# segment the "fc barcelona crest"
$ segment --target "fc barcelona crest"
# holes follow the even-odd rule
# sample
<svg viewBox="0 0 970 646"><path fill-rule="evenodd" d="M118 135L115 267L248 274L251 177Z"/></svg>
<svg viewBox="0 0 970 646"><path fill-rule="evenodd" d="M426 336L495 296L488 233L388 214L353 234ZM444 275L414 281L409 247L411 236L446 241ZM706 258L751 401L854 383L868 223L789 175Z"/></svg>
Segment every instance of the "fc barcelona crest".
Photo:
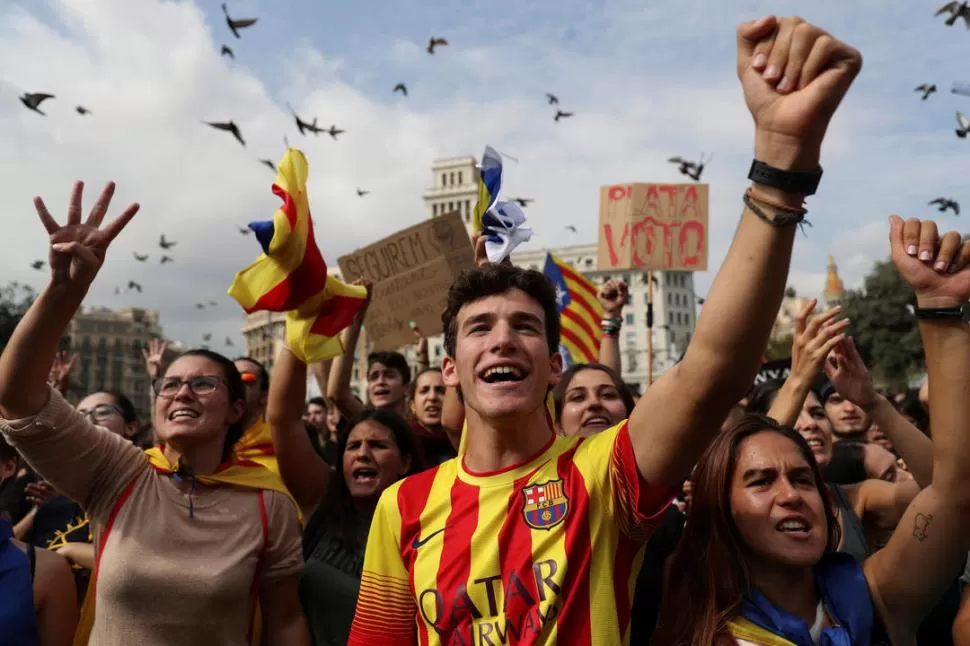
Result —
<svg viewBox="0 0 970 646"><path fill-rule="evenodd" d="M526 522L531 528L548 530L558 525L564 520L569 508L569 501L565 493L562 480L560 479L523 488L522 492L524 500L523 513Z"/></svg>

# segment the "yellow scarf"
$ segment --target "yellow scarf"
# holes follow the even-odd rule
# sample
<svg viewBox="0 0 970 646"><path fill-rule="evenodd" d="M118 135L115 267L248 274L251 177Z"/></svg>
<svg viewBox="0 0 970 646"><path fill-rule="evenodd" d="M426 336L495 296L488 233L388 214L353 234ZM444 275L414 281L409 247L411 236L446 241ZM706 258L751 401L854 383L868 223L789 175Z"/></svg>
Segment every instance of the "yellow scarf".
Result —
<svg viewBox="0 0 970 646"><path fill-rule="evenodd" d="M279 468L272 441L270 425L264 420L257 420L244 434L237 442L233 448L234 455L237 460L253 462L261 465L278 476L280 475Z"/></svg>
<svg viewBox="0 0 970 646"><path fill-rule="evenodd" d="M197 481L210 486L227 485L256 490L270 490L282 493L293 503L302 525L303 516L299 506L287 490L278 474L265 467L260 463L233 455L228 462L221 465L214 474L194 476ZM73 645L78 646L88 646L91 630L94 624L97 571L97 565L92 575L81 611ZM154 447L144 452L155 471L166 475L176 473L178 469L178 464L173 464L165 455L161 447ZM257 599L253 621L252 639L250 643L254 646L261 643L261 613ZM102 545L107 539L107 534L101 537Z"/></svg>
<svg viewBox="0 0 970 646"><path fill-rule="evenodd" d="M792 642L782 637L780 637L742 617L737 617L729 622L727 627L732 636L738 639L743 639L759 646L795 646Z"/></svg>

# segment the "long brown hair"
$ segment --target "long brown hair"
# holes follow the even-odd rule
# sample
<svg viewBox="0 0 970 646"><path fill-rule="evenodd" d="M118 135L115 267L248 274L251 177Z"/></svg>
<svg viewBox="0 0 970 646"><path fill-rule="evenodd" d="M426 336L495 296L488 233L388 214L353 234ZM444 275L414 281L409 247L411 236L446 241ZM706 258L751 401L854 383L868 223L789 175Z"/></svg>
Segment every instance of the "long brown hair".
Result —
<svg viewBox="0 0 970 646"><path fill-rule="evenodd" d="M792 440L812 469L817 489L822 500L829 534L826 550L835 550L839 543L840 531L832 498L824 482L811 449L799 433L763 415L747 414L737 425L717 437L696 466L692 477L693 499L682 537L669 565L658 628L652 641L667 646L712 646L724 631L727 623L738 614L749 583L741 537L733 521L730 507L732 483L740 445L746 438L761 432L776 432Z"/></svg>

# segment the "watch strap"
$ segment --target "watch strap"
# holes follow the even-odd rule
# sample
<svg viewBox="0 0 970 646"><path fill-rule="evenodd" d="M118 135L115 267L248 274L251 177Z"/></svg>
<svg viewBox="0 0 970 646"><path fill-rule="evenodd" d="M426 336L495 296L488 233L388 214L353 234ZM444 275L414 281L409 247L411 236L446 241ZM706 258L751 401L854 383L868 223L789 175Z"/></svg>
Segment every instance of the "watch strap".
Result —
<svg viewBox="0 0 970 646"><path fill-rule="evenodd" d="M924 308L914 307L914 313L917 319L940 319L963 320L967 320L970 312L965 304L964 306L941 308Z"/></svg>
<svg viewBox="0 0 970 646"><path fill-rule="evenodd" d="M811 172L789 171L776 168L754 158L747 178L754 182L779 189L786 192L808 195L813 195L817 190L823 172L821 166L817 171Z"/></svg>

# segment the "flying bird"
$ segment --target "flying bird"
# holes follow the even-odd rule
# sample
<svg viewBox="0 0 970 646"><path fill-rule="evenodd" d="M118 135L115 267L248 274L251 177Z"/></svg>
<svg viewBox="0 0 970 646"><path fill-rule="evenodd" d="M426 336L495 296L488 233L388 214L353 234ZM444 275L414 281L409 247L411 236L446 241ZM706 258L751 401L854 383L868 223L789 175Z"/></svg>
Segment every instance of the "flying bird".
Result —
<svg viewBox="0 0 970 646"><path fill-rule="evenodd" d="M83 106L79 105L75 108L77 113L83 116L91 113L91 111Z"/></svg>
<svg viewBox="0 0 970 646"><path fill-rule="evenodd" d="M165 264L171 262L173 262L173 260L170 256L163 255L161 258L160 264Z"/></svg>
<svg viewBox="0 0 970 646"><path fill-rule="evenodd" d="M936 92L937 88L935 84L926 84L924 83L917 87L914 91L923 93L922 100L926 100L931 94Z"/></svg>
<svg viewBox="0 0 970 646"><path fill-rule="evenodd" d="M553 120L557 122L562 118L567 118L573 116L574 113L570 112L564 112L558 109Z"/></svg>
<svg viewBox="0 0 970 646"><path fill-rule="evenodd" d="M970 121L965 115L958 111L957 110L956 116L959 126L959 127L955 132L959 138L966 138L970 130Z"/></svg>
<svg viewBox="0 0 970 646"><path fill-rule="evenodd" d="M682 174L692 178L696 181L700 181L700 177L704 169L706 163L702 156L701 160L697 162L688 161L678 156L668 159L668 162L676 164L679 166L678 171Z"/></svg>
<svg viewBox="0 0 970 646"><path fill-rule="evenodd" d="M164 234L160 236L159 245L162 249L168 249L176 245L177 243L173 241L167 241Z"/></svg>
<svg viewBox="0 0 970 646"><path fill-rule="evenodd" d="M553 94L549 93L546 93L546 97L549 105L558 105L559 101L558 97Z"/></svg>
<svg viewBox="0 0 970 646"><path fill-rule="evenodd" d="M357 187L356 192L359 197L362 197L368 194L371 191L363 190Z"/></svg>
<svg viewBox="0 0 970 646"><path fill-rule="evenodd" d="M238 227L237 228L240 234L247 236L251 234L252 230L248 228Z"/></svg>
<svg viewBox="0 0 970 646"><path fill-rule="evenodd" d="M222 45L221 48L221 53L220 51L221 56L227 56L234 60L235 56L232 49L226 45Z"/></svg>
<svg viewBox="0 0 970 646"><path fill-rule="evenodd" d="M45 264L45 262L41 260L38 260L31 263L31 267L36 270L42 270Z"/></svg>
<svg viewBox="0 0 970 646"><path fill-rule="evenodd" d="M535 200L532 198L512 198L512 201L516 202L519 206L524 208L528 206L528 204Z"/></svg>
<svg viewBox="0 0 970 646"><path fill-rule="evenodd" d="M207 342L211 341L212 335L211 333L207 333L202 336L203 342Z"/></svg>
<svg viewBox="0 0 970 646"><path fill-rule="evenodd" d="M403 83L398 83L393 89L393 93L400 92L405 96L408 96L408 91L406 85Z"/></svg>
<svg viewBox="0 0 970 646"><path fill-rule="evenodd" d="M39 109L40 104L44 101L51 98L55 98L54 95L45 93L25 93L23 96L19 97L21 101L27 108L45 116L47 115Z"/></svg>
<svg viewBox="0 0 970 646"><path fill-rule="evenodd" d="M329 130L323 130L323 132L327 132L335 140L337 140L337 135L341 134L346 131L339 129L333 124Z"/></svg>
<svg viewBox="0 0 970 646"><path fill-rule="evenodd" d="M244 146L246 145L244 140L238 127L233 121L225 122L212 122L204 121L205 124L217 129L229 132Z"/></svg>
<svg viewBox="0 0 970 646"><path fill-rule="evenodd" d="M230 346L230 347L234 346L233 342L232 342L231 338L227 337L226 336L225 344L226 346Z"/></svg>
<svg viewBox="0 0 970 646"><path fill-rule="evenodd" d="M228 13L226 4L222 3L222 9L226 17L226 21L230 31L234 34L237 39L242 38L237 30L249 27L256 23L258 19L254 18L250 19L239 19L235 20L230 17Z"/></svg>
<svg viewBox="0 0 970 646"><path fill-rule="evenodd" d="M566 225L565 229L572 232L573 234L578 233L577 229L575 226L571 225Z"/></svg>
<svg viewBox="0 0 970 646"><path fill-rule="evenodd" d="M209 303L209 305L214 307L218 305L217 304L215 301L210 300Z"/></svg>
<svg viewBox="0 0 970 646"><path fill-rule="evenodd" d="M134 252L133 251L133 255L136 260L140 262L145 262L149 259L149 255L139 255L138 253Z"/></svg>
<svg viewBox="0 0 970 646"><path fill-rule="evenodd" d="M205 305L201 303L197 303L196 306L197 309L201 309L200 310L205 308Z"/></svg>
<svg viewBox="0 0 970 646"><path fill-rule="evenodd" d="M275 172L277 169L276 170L276 165L269 159L260 159L259 162L260 163L268 167Z"/></svg>
<svg viewBox="0 0 970 646"><path fill-rule="evenodd" d="M307 122L301 119L299 115L291 105L288 103L286 104L294 118L297 127L301 135L305 135L306 131L309 131L315 134L319 134L323 132L327 131L317 126L317 119L315 116L312 123ZM288 142L286 147L289 147Z"/></svg>
<svg viewBox="0 0 970 646"><path fill-rule="evenodd" d="M142 286L134 281L129 281L128 284L128 290L135 290L139 292L140 293L142 293Z"/></svg>
<svg viewBox="0 0 970 646"><path fill-rule="evenodd" d="M433 56L434 51L437 46L446 46L449 44L447 40L443 38L439 38L431 37L429 41L426 51Z"/></svg>
<svg viewBox="0 0 970 646"><path fill-rule="evenodd" d="M934 18L946 13L951 14L944 23L948 26L953 26L959 18L963 18L968 29L970 29L970 2L966 1L961 2L951 1L939 9L934 15Z"/></svg>
<svg viewBox="0 0 970 646"><path fill-rule="evenodd" d="M937 198L928 203L931 205L938 205L938 212L944 212L949 209L953 210L955 215L959 215L960 211L958 202L948 198Z"/></svg>

